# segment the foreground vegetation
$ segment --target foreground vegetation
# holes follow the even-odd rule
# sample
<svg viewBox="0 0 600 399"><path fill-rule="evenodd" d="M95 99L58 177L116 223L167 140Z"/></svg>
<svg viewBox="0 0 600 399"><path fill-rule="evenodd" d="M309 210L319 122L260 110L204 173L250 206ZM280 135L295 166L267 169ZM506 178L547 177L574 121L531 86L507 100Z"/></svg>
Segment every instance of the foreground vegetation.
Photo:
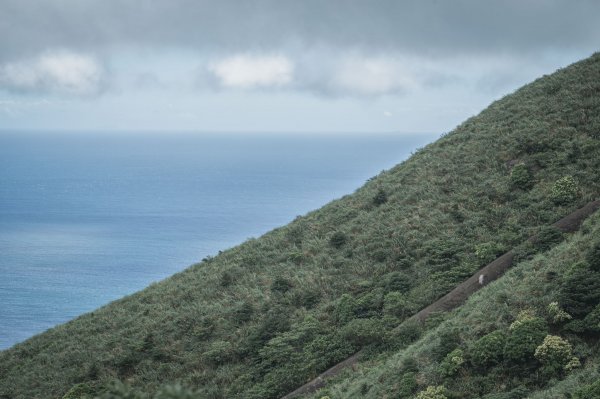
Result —
<svg viewBox="0 0 600 399"><path fill-rule="evenodd" d="M48 331L0 353L0 398L35 398L130 397L275 398L287 393L363 347L366 359L359 374L348 372L319 397L367 397L470 398L516 398L568 391L574 386L582 389L598 378L597 302L598 217L589 222L585 232L562 243L563 236L547 226L600 194L600 53L537 81L498 101L395 168L381 173L355 192L267 234L201 262L164 281ZM515 246L521 263L508 275L478 293L468 304L445 318L433 318L425 327L403 320L441 296L503 252ZM535 244L521 245L532 233L543 237Z"/></svg>

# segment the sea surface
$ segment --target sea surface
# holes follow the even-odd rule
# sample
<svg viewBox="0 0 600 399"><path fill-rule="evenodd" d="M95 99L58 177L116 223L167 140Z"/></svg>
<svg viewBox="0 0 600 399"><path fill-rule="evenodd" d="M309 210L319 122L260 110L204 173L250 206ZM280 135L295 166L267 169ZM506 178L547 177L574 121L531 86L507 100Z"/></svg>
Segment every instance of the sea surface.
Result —
<svg viewBox="0 0 600 399"><path fill-rule="evenodd" d="M207 256L262 234L359 187L369 178L407 158L414 150L434 140L438 136L425 134L349 135L170 134L118 133L0 132L0 350L171 275Z"/></svg>

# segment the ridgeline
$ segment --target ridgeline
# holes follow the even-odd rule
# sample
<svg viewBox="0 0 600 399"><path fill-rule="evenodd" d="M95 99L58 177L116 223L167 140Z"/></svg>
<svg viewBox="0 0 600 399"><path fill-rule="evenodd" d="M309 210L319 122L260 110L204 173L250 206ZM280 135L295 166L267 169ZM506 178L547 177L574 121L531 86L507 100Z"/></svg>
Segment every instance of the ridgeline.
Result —
<svg viewBox="0 0 600 399"><path fill-rule="evenodd" d="M600 53L539 79L496 102L399 165L371 179L357 191L270 232L205 260L163 281L0 352L0 398L274 398L283 397L335 365L351 357L353 366L342 370L317 391L302 393L315 398L404 398L433 399L596 398L600 397L600 215L592 214L576 234L552 224L600 197ZM512 268L453 307L436 309L420 321L415 316L509 250Z"/></svg>

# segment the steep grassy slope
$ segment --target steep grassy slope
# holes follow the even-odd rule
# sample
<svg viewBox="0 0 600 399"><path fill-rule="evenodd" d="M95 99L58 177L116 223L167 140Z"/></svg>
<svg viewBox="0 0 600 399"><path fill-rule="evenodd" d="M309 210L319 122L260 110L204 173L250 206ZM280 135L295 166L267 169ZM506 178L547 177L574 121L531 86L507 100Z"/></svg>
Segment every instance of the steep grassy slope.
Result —
<svg viewBox="0 0 600 399"><path fill-rule="evenodd" d="M353 194L333 202L281 228L203 261L164 281L0 353L0 398L60 397L77 383L79 392L100 393L111 380L120 379L142 391L153 392L163 383L177 381L197 389L203 398L265 398L281 396L363 347L373 356L387 357L420 335L419 327L412 325L393 330L403 320L453 288L460 281L504 251L600 194L600 53L588 59L540 79L497 102L400 165L373 178ZM541 233L548 245L559 237L547 228ZM523 259L545 245L522 249Z"/></svg>
<svg viewBox="0 0 600 399"><path fill-rule="evenodd" d="M426 391L428 386L442 387L446 398L484 398L488 399L535 398L563 398L578 397L590 399L600 396L571 396L600 379L600 250L600 214L596 213L584 225L581 231L555 247L517 265L499 280L485 287L469 299L465 305L448 315L436 326L431 326L423 336L410 346L391 355L385 353L361 364L357 372L348 371L312 397L317 398L328 395L332 398L411 398L416 393ZM566 357L553 346L549 352L555 356L536 356L535 352L547 335L561 338L564 348L571 348ZM568 309L569 317L553 304ZM576 358L571 367L564 367Z"/></svg>

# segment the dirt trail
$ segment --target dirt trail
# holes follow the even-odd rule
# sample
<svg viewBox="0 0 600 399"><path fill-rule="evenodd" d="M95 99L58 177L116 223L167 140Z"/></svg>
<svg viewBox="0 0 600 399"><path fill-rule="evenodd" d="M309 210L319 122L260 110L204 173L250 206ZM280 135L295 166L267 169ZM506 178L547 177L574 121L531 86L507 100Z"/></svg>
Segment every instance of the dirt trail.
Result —
<svg viewBox="0 0 600 399"><path fill-rule="evenodd" d="M512 266L514 258L514 251L509 251L481 269L467 280L460 284L447 294L414 315L410 318L423 322L433 313L449 311L456 308L466 301L470 295L501 276ZM325 386L327 378L338 375L343 369L353 366L358 363L361 350L350 357L327 370L311 381L286 395L281 399L290 399L300 395L313 392ZM600 199L591 202L551 225L566 233L577 231L585 219L600 208ZM537 237L533 236L527 240L535 241Z"/></svg>

